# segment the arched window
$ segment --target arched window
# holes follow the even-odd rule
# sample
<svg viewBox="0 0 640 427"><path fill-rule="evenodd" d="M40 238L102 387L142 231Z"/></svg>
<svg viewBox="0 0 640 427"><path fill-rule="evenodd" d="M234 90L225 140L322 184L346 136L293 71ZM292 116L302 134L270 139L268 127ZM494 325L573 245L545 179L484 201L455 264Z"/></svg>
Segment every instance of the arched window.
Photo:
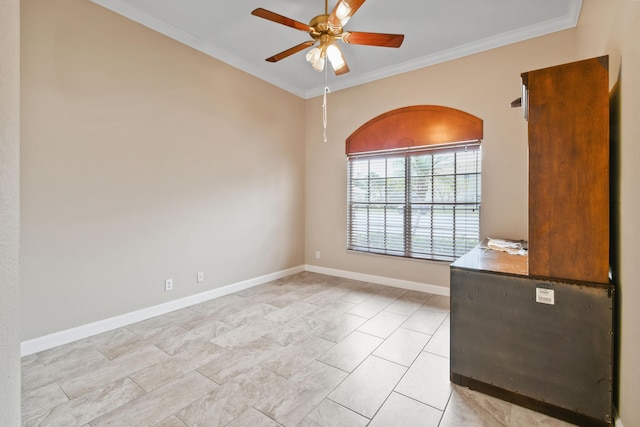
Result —
<svg viewBox="0 0 640 427"><path fill-rule="evenodd" d="M479 242L481 158L482 120L462 111L446 107L425 105L407 107L387 112L367 122L353 133L345 142L348 161L348 249L381 254L442 261L451 261L473 248Z"/></svg>

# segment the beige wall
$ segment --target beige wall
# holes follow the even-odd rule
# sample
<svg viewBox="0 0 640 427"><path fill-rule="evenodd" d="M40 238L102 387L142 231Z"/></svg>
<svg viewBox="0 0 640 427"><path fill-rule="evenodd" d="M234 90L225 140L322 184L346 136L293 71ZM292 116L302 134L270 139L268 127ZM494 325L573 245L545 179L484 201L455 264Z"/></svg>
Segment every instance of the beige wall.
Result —
<svg viewBox="0 0 640 427"><path fill-rule="evenodd" d="M22 1L22 225L21 248L22 286L22 340L30 339L303 264L304 224L304 101L299 98L84 0ZM174 291L164 292L164 279L174 278ZM205 272L205 284L196 284L196 272Z"/></svg>
<svg viewBox="0 0 640 427"><path fill-rule="evenodd" d="M640 388L639 362L640 358L640 312L637 308L640 299L638 254L640 195L637 189L640 173L636 163L640 157L640 126L636 117L640 107L640 2L627 0L585 0L577 28L534 39L349 89L331 93L328 99L328 143L322 141L321 98L308 100L306 112L306 263L322 267L357 272L449 287L449 264L414 261L346 252L346 159L344 153L344 140L362 124L381 113L404 106L420 104L444 105L466 111L484 119L482 207L481 231L482 237L527 238L527 130L520 109L508 109L509 102L520 96L520 73L540 68L606 54L610 55L611 83L617 78L622 54L622 111L621 258L619 293L621 297L620 412L625 426L640 425L640 408L637 404ZM317 261L314 255L319 249L322 257Z"/></svg>
<svg viewBox="0 0 640 427"><path fill-rule="evenodd" d="M619 209L621 231L617 245L620 252L619 266L618 295L620 299L619 362L619 413L625 427L640 425L640 332L640 270L638 242L640 238L640 192L638 186L640 182L640 169L637 164L640 159L640 123L637 118L640 107L640 39L640 1L619 0L614 3L619 7L611 22L608 49L619 51L622 59L621 70L621 155Z"/></svg>
<svg viewBox="0 0 640 427"><path fill-rule="evenodd" d="M19 268L18 258L19 250L19 70L19 0L8 0L0 3L0 426L20 426L20 353Z"/></svg>

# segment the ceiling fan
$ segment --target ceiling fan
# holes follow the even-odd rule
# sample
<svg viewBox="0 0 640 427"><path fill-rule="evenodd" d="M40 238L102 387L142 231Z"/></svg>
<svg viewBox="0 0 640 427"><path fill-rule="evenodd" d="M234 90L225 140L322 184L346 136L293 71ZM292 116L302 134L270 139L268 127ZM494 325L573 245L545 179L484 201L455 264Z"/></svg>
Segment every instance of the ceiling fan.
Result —
<svg viewBox="0 0 640 427"><path fill-rule="evenodd" d="M298 30L308 32L313 40L306 41L266 59L269 62L276 62L318 43L318 46L313 48L306 55L306 59L316 71L323 71L327 57L330 61L336 76L349 72L349 68L340 49L336 44L336 40L341 40L345 43L352 44L399 48L404 40L404 35L398 34L386 34L380 33L344 31L343 27L356 11L361 7L365 0L340 0L329 15L328 10L328 0L325 0L325 13L314 17L309 24L305 24L259 7L250 13L257 16Z"/></svg>

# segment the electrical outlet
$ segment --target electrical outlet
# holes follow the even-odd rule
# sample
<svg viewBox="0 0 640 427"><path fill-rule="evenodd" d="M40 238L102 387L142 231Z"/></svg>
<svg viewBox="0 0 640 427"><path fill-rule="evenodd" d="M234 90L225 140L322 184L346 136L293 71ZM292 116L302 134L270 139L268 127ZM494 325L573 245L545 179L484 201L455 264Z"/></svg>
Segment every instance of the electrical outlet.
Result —
<svg viewBox="0 0 640 427"><path fill-rule="evenodd" d="M315 257L316 259L320 259L320 251L316 251L315 253Z"/></svg>
<svg viewBox="0 0 640 427"><path fill-rule="evenodd" d="M204 281L204 272L198 272L197 275L197 282L200 283Z"/></svg>
<svg viewBox="0 0 640 427"><path fill-rule="evenodd" d="M171 279L166 279L165 282L165 291L171 291L173 288L173 280Z"/></svg>

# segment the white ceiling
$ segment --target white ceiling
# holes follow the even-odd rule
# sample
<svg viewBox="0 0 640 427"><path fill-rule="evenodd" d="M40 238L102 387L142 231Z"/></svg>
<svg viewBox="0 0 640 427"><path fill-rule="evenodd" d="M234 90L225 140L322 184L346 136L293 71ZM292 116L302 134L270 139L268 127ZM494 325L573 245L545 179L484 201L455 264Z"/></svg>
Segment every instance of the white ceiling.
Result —
<svg viewBox="0 0 640 427"><path fill-rule="evenodd" d="M583 0L367 0L345 26L345 30L405 34L404 44L399 49L391 48L340 44L351 71L341 76L336 76L329 72L328 83L332 91L342 89L497 47L573 27L577 24ZM314 71L305 59L306 49L276 63L268 63L264 59L311 38L307 33L251 15L253 9L260 7L307 24L314 16L324 13L324 0L228 0L224 2L212 0L93 0L91 1L303 98L308 98L322 94L325 86L325 73ZM332 10L337 0L329 0L328 9Z"/></svg>

